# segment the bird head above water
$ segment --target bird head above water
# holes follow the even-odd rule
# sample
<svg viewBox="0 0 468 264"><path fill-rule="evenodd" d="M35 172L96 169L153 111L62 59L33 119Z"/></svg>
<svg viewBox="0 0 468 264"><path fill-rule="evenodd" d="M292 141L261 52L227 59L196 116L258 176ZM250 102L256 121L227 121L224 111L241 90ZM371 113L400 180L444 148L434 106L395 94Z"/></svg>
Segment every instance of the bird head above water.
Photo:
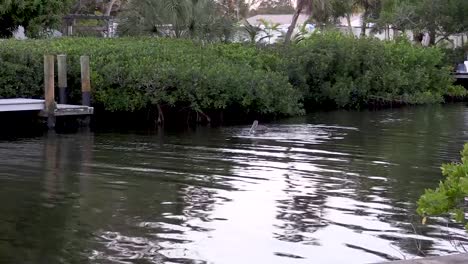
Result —
<svg viewBox="0 0 468 264"><path fill-rule="evenodd" d="M260 125L258 124L258 120L255 120L252 125L251 129L250 129L249 133L252 134L259 132L265 132L267 131L267 127L262 125Z"/></svg>

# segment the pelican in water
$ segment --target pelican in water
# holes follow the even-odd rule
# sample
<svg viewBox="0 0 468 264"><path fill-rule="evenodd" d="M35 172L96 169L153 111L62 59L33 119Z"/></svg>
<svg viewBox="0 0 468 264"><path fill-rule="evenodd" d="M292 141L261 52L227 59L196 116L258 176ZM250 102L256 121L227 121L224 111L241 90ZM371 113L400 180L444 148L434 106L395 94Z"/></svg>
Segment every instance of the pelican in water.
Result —
<svg viewBox="0 0 468 264"><path fill-rule="evenodd" d="M258 120L255 120L252 125L250 130L249 133L252 134L259 132L265 132L267 131L267 127L262 125L258 125Z"/></svg>

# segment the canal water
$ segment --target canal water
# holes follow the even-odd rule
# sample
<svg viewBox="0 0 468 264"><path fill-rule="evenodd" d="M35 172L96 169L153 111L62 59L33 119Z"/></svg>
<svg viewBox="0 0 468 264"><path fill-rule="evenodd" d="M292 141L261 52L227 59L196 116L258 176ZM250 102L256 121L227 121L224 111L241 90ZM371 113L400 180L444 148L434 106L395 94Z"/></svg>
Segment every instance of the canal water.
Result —
<svg viewBox="0 0 468 264"><path fill-rule="evenodd" d="M182 132L160 132L50 134L33 137L0 138L0 263L333 263L369 263L459 252L468 245L467 236L462 228L444 218L430 219L425 227L420 224L421 220L415 213L417 199L426 188L434 187L441 178L439 166L444 162L457 161L464 142L468 141L468 109L463 103L443 106L412 107L379 111L331 111L270 123L268 133L248 135L249 127L199 128Z"/></svg>

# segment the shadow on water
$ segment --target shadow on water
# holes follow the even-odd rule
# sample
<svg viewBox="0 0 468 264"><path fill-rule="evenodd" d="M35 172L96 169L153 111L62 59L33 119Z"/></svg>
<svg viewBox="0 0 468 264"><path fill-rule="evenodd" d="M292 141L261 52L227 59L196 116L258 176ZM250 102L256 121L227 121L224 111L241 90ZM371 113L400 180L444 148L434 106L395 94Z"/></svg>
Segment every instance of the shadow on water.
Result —
<svg viewBox="0 0 468 264"><path fill-rule="evenodd" d="M456 252L453 241L468 245L463 228L443 219L432 219L428 226L421 226L415 211L417 198L426 188L435 186L441 178L439 170L440 163L457 160L462 146L467 139L468 110L463 104L446 106L406 108L373 112L330 111L270 124L267 133L252 135L248 133L249 127L199 128L183 131L158 131L139 133L82 132L74 134L49 134L33 137L0 138L0 258L0 263L311 263L370 263L379 261Z"/></svg>
<svg viewBox="0 0 468 264"><path fill-rule="evenodd" d="M80 187L80 173L86 173L86 167L82 165L91 157L92 134L88 133L76 135L72 137L61 136L51 132L39 138L23 139L17 139L13 141L0 140L0 151L2 156L0 178L0 194L2 201L0 227L0 263L58 263L68 258L78 261L85 261L88 257L76 255L76 250L80 248L81 241L70 238L85 237L86 233L82 233L76 209L79 205Z"/></svg>

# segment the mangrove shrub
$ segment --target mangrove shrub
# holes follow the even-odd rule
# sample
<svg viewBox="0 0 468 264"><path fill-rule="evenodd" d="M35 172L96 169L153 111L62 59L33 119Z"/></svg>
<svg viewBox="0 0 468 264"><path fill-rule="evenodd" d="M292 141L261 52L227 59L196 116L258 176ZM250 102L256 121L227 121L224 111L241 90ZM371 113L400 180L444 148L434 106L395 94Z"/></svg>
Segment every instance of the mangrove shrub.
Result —
<svg viewBox="0 0 468 264"><path fill-rule="evenodd" d="M427 216L437 216L446 214L450 214L457 222L464 224L466 229L468 230L468 223L465 216L465 201L468 194L468 142L461 153L461 162L456 163L444 164L442 167L442 173L445 178L436 189L429 189L419 198L417 212L424 217L423 221L425 224Z"/></svg>
<svg viewBox="0 0 468 264"><path fill-rule="evenodd" d="M90 55L94 104L108 111L124 111L131 112L149 108L189 111L203 115L227 112L242 115L293 115L302 114L304 110L325 105L336 107L357 108L375 104L412 104L440 102L448 95L464 95L464 90L454 86L449 67L445 67L442 50L435 48L424 48L415 46L406 41L384 42L369 38L356 38L336 33L315 34L296 45L282 46L262 46L218 43L210 44L181 39L152 38L148 37L104 39L88 38L65 38L46 40L0 40L0 98L29 97L38 98L43 96L43 54L68 54L69 86L73 92L71 100L79 103L80 87L79 56Z"/></svg>
<svg viewBox="0 0 468 264"><path fill-rule="evenodd" d="M451 69L444 64L444 54L439 48L424 48L413 45L406 40L392 41L382 41L371 38L359 38L331 32L323 34L315 34L308 39L289 49L286 58L290 82L302 90L306 101L306 105L312 107L316 105L331 104L338 107L356 108L371 104L414 104L438 102L442 102L446 95L458 96L465 93L464 89L453 86L453 78L450 74Z"/></svg>
<svg viewBox="0 0 468 264"><path fill-rule="evenodd" d="M2 41L0 47L0 97L42 97L42 63L44 53L59 54L63 53L68 55L70 86L75 87L79 93L79 80L80 76L79 61L80 55L89 55L91 59L92 79L95 104L101 104L107 111L134 111L157 105L179 109L189 109L200 113L222 111L226 109L235 109L247 113L294 115L302 113L301 94L288 82L288 78L279 67L281 60L278 54L269 53L251 46L244 46L240 44L210 44L204 45L187 40L180 40L156 38L129 38L107 39L81 38L64 38L51 40Z"/></svg>

